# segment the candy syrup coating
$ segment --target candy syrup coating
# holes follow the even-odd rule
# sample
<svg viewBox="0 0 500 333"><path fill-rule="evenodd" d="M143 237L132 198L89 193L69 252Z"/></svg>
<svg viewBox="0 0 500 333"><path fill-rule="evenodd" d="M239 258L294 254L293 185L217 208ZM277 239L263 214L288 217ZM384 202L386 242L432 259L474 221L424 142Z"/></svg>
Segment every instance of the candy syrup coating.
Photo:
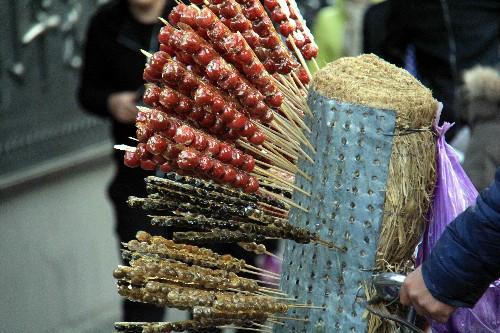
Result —
<svg viewBox="0 0 500 333"><path fill-rule="evenodd" d="M145 148L153 155L158 155L163 154L166 148L168 143L166 139L160 135L156 134L149 138Z"/></svg>
<svg viewBox="0 0 500 333"><path fill-rule="evenodd" d="M125 165L130 168L136 168L140 166L140 160L138 156L135 152L126 151L124 155L124 165Z"/></svg>

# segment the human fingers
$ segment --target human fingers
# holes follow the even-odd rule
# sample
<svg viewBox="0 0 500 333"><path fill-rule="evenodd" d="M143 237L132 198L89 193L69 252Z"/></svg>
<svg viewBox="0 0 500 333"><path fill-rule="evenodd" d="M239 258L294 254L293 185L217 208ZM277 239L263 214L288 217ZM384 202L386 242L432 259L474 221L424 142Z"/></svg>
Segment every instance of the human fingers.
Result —
<svg viewBox="0 0 500 333"><path fill-rule="evenodd" d="M408 292L408 287L405 285L407 284L403 284L400 290L400 303L404 305L411 305L410 302L410 300Z"/></svg>

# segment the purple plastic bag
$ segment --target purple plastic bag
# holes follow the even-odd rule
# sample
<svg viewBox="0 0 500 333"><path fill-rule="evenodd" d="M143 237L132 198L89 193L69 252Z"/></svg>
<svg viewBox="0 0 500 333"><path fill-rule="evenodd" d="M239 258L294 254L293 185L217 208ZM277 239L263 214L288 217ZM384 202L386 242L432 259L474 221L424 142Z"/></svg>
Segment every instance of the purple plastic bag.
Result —
<svg viewBox="0 0 500 333"><path fill-rule="evenodd" d="M437 146L437 181L430 213L430 220L424 233L422 242L419 247L417 265L428 257L432 249L448 224L452 222L456 216L463 212L466 208L474 204L478 193L463 169L452 147L446 143L444 135L453 125L445 122L442 128L436 125L435 129L438 135ZM432 323L433 332L442 333L446 332L475 333L492 332L500 333L500 282L495 282L486 292L473 309L459 308L446 324Z"/></svg>

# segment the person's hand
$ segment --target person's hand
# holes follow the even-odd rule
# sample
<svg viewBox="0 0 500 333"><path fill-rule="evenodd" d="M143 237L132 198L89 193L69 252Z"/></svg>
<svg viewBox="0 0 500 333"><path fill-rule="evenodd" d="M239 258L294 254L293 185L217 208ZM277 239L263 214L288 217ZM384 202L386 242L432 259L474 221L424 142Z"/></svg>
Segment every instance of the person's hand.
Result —
<svg viewBox="0 0 500 333"><path fill-rule="evenodd" d="M134 123L138 110L136 106L137 98L137 93L130 91L124 91L126 92L112 93L108 98L108 108L111 114L116 121L123 123Z"/></svg>
<svg viewBox="0 0 500 333"><path fill-rule="evenodd" d="M406 277L400 292L400 302L405 305L413 306L420 315L431 318L439 322L443 323L447 322L451 314L454 312L455 308L434 298L427 288L424 281L421 270L421 266Z"/></svg>

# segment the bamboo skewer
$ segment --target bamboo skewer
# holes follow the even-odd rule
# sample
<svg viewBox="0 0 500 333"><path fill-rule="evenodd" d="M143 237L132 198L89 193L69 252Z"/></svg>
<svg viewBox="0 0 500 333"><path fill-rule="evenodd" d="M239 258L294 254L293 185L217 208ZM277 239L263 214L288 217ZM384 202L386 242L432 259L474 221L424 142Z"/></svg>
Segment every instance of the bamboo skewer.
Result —
<svg viewBox="0 0 500 333"><path fill-rule="evenodd" d="M312 151L314 151L314 149L308 139L307 139L302 131L301 131L294 132L297 134L296 138L301 142L311 148ZM285 128L289 125L287 125L285 120L278 114L275 117L275 118L279 124L280 122ZM290 128L287 129L291 130Z"/></svg>
<svg viewBox="0 0 500 333"><path fill-rule="evenodd" d="M309 319L300 318L290 317L274 316L273 316L270 318L285 320L292 320L296 321L309 322Z"/></svg>
<svg viewBox="0 0 500 333"><path fill-rule="evenodd" d="M301 210L307 213L309 212L309 210L299 205L292 200L289 199L281 195L268 191L264 189L260 189L261 192L266 194L277 199L282 201L289 205Z"/></svg>
<svg viewBox="0 0 500 333"><path fill-rule="evenodd" d="M312 58L312 62L314 65L317 72L318 70L319 72L320 68L315 58Z"/></svg>
<svg viewBox="0 0 500 333"><path fill-rule="evenodd" d="M308 192L300 188L278 176L275 175L261 168L256 166L254 172L271 178L278 182L287 186L309 197L311 197L311 193Z"/></svg>
<svg viewBox="0 0 500 333"><path fill-rule="evenodd" d="M285 324L285 323L273 320L268 318L267 322L268 320L268 322L282 326L286 325Z"/></svg>
<svg viewBox="0 0 500 333"><path fill-rule="evenodd" d="M273 168L280 172L285 172L291 174L289 175L294 175L293 173L282 168L276 167L278 166L271 165L262 161L258 160L255 161L255 163L261 165L265 167L272 168ZM301 169L297 168L294 170L296 174L297 173L298 173L303 177L310 182L312 181L312 178L303 172Z"/></svg>
<svg viewBox="0 0 500 333"><path fill-rule="evenodd" d="M272 331L270 330L257 329L244 327L234 326L230 325L227 325L223 326L219 326L216 328L223 329L229 329L244 330L258 332L272 333Z"/></svg>
<svg viewBox="0 0 500 333"><path fill-rule="evenodd" d="M325 307L316 306L305 304L295 304L291 305L288 305L288 307L293 308L300 308L315 309L319 309L324 310L327 308Z"/></svg>
<svg viewBox="0 0 500 333"><path fill-rule="evenodd" d="M252 322L253 325L264 328L272 330L273 328L274 327L264 325L254 322Z"/></svg>
<svg viewBox="0 0 500 333"><path fill-rule="evenodd" d="M280 278L280 274L275 273L270 271L265 270L261 268L256 267L248 264L244 265L248 268L268 274L274 275L279 278Z"/></svg>
<svg viewBox="0 0 500 333"><path fill-rule="evenodd" d="M245 142L238 139L237 143L240 146L258 155L263 158L267 159L271 161L282 168L292 173L296 167L296 166L287 160L282 156L278 153L269 149L265 151L260 150Z"/></svg>
<svg viewBox="0 0 500 333"><path fill-rule="evenodd" d="M253 274L256 275L273 279L279 280L281 278L271 275L269 275L252 271L245 269L241 269L241 271L249 274Z"/></svg>

